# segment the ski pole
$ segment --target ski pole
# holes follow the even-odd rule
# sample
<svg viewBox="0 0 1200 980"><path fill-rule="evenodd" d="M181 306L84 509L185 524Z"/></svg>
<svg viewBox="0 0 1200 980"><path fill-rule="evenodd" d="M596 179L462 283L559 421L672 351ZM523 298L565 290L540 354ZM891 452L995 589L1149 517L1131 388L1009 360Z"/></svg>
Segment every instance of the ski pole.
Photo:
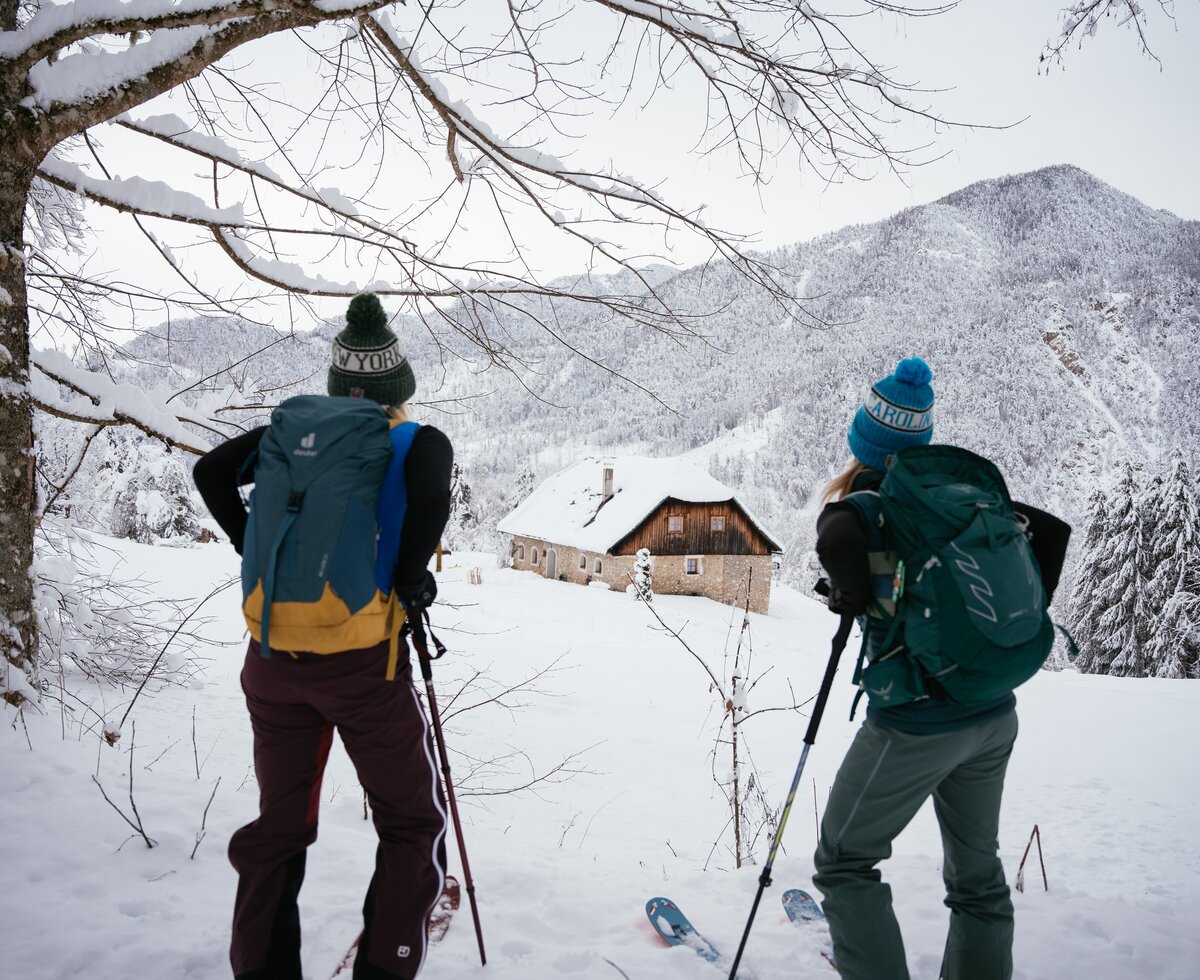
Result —
<svg viewBox="0 0 1200 980"><path fill-rule="evenodd" d="M437 653L436 657L430 654L426 640L425 625L422 621L421 616L428 622L428 611L420 610L409 622L413 645L416 649L423 679L448 802L453 822L477 939L482 965L486 965L486 956L474 886L451 776L451 771L438 709L433 687L431 661L444 655L446 649L439 639L430 631Z"/></svg>
<svg viewBox="0 0 1200 980"><path fill-rule="evenodd" d="M764 890L772 883L771 872L803 772L809 750L815 742L816 735L830 692L840 656L846 645L854 620L852 616L842 615L838 630L833 638L831 654L804 739L804 745L767 859L759 879L757 892L729 975L729 980L735 980L737 972Z"/></svg>

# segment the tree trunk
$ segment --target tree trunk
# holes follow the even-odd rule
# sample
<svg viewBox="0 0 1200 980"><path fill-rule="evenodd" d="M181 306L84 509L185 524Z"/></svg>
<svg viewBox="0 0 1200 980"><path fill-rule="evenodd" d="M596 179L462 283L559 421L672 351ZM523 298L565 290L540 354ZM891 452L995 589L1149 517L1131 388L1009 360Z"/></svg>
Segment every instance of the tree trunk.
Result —
<svg viewBox="0 0 1200 980"><path fill-rule="evenodd" d="M13 667L27 673L37 662L37 635L31 572L33 549L35 494L31 396L29 389L29 337L23 230L26 206L36 165L28 133L21 131L20 118L26 114L18 108L0 105L0 144L6 147L5 167L0 168L0 651L11 666L0 671L0 698L17 705L24 699L9 675Z"/></svg>

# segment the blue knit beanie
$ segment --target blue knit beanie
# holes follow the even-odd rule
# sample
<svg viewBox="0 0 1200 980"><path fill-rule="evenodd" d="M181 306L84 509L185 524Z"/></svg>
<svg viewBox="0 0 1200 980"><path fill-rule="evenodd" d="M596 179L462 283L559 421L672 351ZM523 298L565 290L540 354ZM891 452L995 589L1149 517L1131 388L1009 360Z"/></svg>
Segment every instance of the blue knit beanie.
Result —
<svg viewBox="0 0 1200 980"><path fill-rule="evenodd" d="M909 446L930 444L932 438L934 393L930 383L933 377L931 368L920 357L910 357L899 361L893 374L876 382L872 387L864 403L855 414L848 435L849 446L855 458L868 467L879 470L885 469L894 454Z"/></svg>

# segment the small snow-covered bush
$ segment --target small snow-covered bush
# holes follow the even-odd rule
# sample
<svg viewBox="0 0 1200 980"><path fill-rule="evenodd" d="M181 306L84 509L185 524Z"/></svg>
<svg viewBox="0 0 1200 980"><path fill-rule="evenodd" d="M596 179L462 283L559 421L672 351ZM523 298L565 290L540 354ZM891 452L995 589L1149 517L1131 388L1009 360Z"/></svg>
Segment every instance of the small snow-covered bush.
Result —
<svg viewBox="0 0 1200 980"><path fill-rule="evenodd" d="M39 472L42 477L42 498L50 513L92 530L145 543L183 543L205 539L208 533L198 521L202 506L191 482L190 464L192 459L130 428L111 428L95 433L77 425L53 419L39 420Z"/></svg>
<svg viewBox="0 0 1200 980"><path fill-rule="evenodd" d="M652 557L649 549L643 548L638 550L635 557L633 583L636 592L636 596L648 603L652 602L653 597L652 586Z"/></svg>

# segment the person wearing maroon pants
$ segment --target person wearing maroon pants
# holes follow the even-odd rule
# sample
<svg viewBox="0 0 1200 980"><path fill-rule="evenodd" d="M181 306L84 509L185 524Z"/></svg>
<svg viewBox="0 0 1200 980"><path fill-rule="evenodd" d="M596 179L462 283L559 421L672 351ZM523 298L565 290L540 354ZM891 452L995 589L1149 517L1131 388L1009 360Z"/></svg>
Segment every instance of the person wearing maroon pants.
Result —
<svg viewBox="0 0 1200 980"><path fill-rule="evenodd" d="M241 677L253 731L254 764L260 791L260 816L233 834L228 855L238 874L230 958L236 980L302 980L298 899L309 845L317 839L320 787L335 728L367 794L379 840L375 869L363 906L364 928L353 970L353 980L414 980L425 960L427 923L444 885L446 816L430 732L407 662L400 662L393 680L387 680L389 644L328 654L276 651L264 659L257 642L251 639ZM453 451L444 433L425 425L416 434L404 462L407 502L394 578L397 595L415 616L436 596L436 585L426 567L447 521ZM328 386L330 394L366 397L388 406L393 417L405 419L404 404L416 389L411 370L375 296L359 296L351 303L346 330L338 335ZM266 428L259 428L219 445L196 464L193 478L210 511L241 555L248 517L237 488L255 479L250 461ZM355 374L354 368L368 363L355 352L387 349L391 370Z"/></svg>

